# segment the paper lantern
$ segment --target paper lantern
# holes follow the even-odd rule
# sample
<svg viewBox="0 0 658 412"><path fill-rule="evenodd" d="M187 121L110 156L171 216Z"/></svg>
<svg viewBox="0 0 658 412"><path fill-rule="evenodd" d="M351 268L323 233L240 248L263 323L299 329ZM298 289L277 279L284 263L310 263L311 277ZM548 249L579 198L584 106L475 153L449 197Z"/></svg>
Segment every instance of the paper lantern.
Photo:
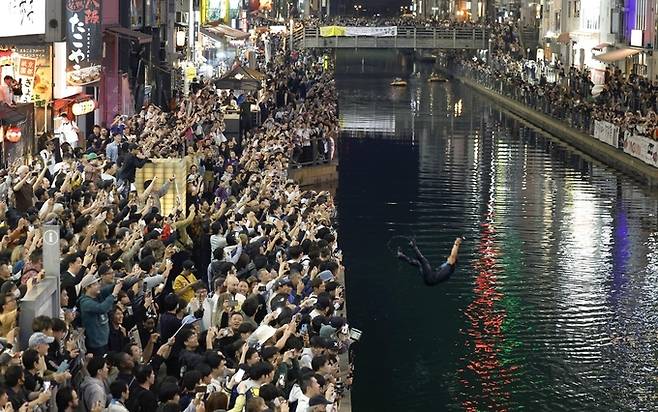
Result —
<svg viewBox="0 0 658 412"><path fill-rule="evenodd" d="M177 47L181 47L185 46L186 42L186 35L185 31L178 31L176 34L176 45Z"/></svg>
<svg viewBox="0 0 658 412"><path fill-rule="evenodd" d="M84 115L93 112L96 107L95 101L92 99L77 102L72 105L72 113L76 116Z"/></svg>
<svg viewBox="0 0 658 412"><path fill-rule="evenodd" d="M20 141L21 137L21 132L20 128L16 127L10 127L5 134L5 140L6 140L12 143L16 143Z"/></svg>

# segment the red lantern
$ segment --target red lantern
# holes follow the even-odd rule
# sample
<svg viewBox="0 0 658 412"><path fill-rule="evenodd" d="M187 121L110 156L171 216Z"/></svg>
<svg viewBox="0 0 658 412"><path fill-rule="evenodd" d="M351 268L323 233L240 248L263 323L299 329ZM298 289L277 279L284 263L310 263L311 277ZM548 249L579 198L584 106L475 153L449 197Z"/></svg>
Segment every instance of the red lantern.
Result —
<svg viewBox="0 0 658 412"><path fill-rule="evenodd" d="M12 143L16 143L20 141L21 139L21 132L20 128L16 127L9 127L6 132L5 135L5 139L10 142Z"/></svg>

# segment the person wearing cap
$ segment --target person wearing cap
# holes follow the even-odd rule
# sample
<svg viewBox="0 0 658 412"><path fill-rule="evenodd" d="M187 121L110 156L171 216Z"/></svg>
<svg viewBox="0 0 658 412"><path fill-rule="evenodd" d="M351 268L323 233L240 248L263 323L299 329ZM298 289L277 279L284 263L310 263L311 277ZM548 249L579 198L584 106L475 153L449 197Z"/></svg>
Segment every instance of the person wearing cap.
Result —
<svg viewBox="0 0 658 412"><path fill-rule="evenodd" d="M117 300L119 292L123 286L121 279L114 285L108 285L101 289L100 279L93 275L86 275L79 284L81 295L79 299L80 314L82 325L85 329L86 341L86 345L89 352L95 354L103 354L107 351L107 347L109 338L109 322L108 313Z"/></svg>
<svg viewBox="0 0 658 412"><path fill-rule="evenodd" d="M333 405L333 402L329 401L325 396L319 395L310 399L308 405L309 405L308 412L327 412L330 410L326 407L329 405Z"/></svg>
<svg viewBox="0 0 658 412"><path fill-rule="evenodd" d="M46 356L48 352L49 345L54 342L54 337L52 337L40 332L36 332L31 335L28 342L29 349L34 349L42 356Z"/></svg>
<svg viewBox="0 0 658 412"><path fill-rule="evenodd" d="M100 157L94 151L85 155L83 164L84 166L84 180L90 182L97 182L100 178L102 171L102 161Z"/></svg>
<svg viewBox="0 0 658 412"><path fill-rule="evenodd" d="M289 298L292 291L293 287L292 281L287 277L283 277L277 281L274 285L273 291L268 304L268 307L272 308L273 301L278 297L276 296L282 295L286 296L286 303Z"/></svg>
<svg viewBox="0 0 658 412"><path fill-rule="evenodd" d="M195 266L194 262L190 260L183 261L183 271L174 279L173 288L174 292L187 304L194 298L195 294L194 288L203 282L199 281L194 274Z"/></svg>
<svg viewBox="0 0 658 412"><path fill-rule="evenodd" d="M317 316L330 316L334 310L333 303L329 295L325 292L319 295L316 302L315 307L310 314L312 320Z"/></svg>

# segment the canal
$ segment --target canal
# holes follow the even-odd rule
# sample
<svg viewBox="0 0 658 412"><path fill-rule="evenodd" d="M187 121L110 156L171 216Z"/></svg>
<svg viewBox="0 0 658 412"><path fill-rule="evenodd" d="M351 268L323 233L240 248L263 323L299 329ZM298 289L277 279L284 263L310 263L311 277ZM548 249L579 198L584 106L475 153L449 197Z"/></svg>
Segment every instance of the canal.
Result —
<svg viewBox="0 0 658 412"><path fill-rule="evenodd" d="M413 66L402 55L345 51L338 55L337 81L342 132L340 144L340 179L337 193L341 244L345 257L350 323L364 332L356 352L356 380L352 395L354 411L531 410L561 411L628 410L658 410L658 358L658 274L657 199L635 182L587 159L502 113L491 103L464 86L454 83L427 84L430 66ZM457 270L450 281L431 288L425 287L414 269L397 262L387 243L395 235L415 236L419 246L434 263L443 262L456 236L466 235ZM392 88L388 84L395 75L407 75L420 71L420 77L411 76L407 88ZM390 248L406 243L395 238Z"/></svg>

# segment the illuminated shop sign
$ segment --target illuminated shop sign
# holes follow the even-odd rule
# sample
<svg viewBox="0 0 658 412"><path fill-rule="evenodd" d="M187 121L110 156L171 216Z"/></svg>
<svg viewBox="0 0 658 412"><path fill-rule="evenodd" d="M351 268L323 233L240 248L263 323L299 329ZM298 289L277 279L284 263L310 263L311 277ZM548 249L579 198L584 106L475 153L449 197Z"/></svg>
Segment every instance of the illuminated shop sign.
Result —
<svg viewBox="0 0 658 412"><path fill-rule="evenodd" d="M96 107L95 101L92 99L87 100L79 101L73 104L71 108L72 112L75 116L85 115L94 111Z"/></svg>

